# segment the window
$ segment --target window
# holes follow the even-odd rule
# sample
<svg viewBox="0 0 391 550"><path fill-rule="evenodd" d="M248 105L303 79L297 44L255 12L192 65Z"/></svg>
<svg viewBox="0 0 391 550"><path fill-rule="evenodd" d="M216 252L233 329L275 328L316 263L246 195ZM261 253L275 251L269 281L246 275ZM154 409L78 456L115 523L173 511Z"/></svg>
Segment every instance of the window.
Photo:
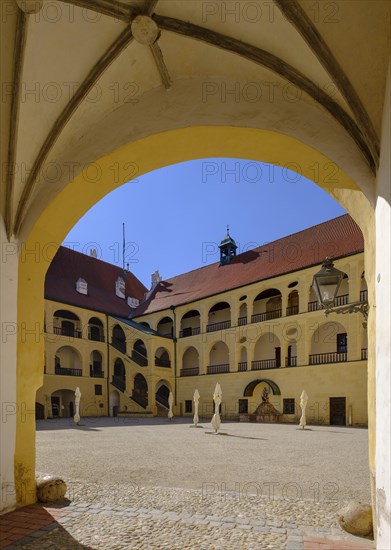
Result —
<svg viewBox="0 0 391 550"><path fill-rule="evenodd" d="M338 334L337 335L337 353L347 353L347 333L340 333Z"/></svg>
<svg viewBox="0 0 391 550"><path fill-rule="evenodd" d="M95 395L102 395L103 391L102 393L102 385L97 385L96 383L95 388Z"/></svg>
<svg viewBox="0 0 391 550"><path fill-rule="evenodd" d="M185 400L185 413L192 413L192 400Z"/></svg>
<svg viewBox="0 0 391 550"><path fill-rule="evenodd" d="M248 414L248 400L246 399L239 399L239 414Z"/></svg>
<svg viewBox="0 0 391 550"><path fill-rule="evenodd" d="M295 414L295 399L293 398L287 398L283 399L283 414Z"/></svg>

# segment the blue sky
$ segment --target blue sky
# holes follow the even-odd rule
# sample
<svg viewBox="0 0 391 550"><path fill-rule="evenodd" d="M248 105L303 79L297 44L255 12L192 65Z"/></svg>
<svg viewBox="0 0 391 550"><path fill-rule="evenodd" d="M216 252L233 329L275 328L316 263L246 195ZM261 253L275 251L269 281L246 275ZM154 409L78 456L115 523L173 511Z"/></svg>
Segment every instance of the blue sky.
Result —
<svg viewBox="0 0 391 550"><path fill-rule="evenodd" d="M225 237L227 224L238 246L238 253L261 245L345 213L343 208L315 184L295 173L283 168L262 163L237 159L206 159L177 164L147 174L122 186L105 197L81 218L68 235L63 244L71 243L74 249L88 254L91 247L96 248L100 259L122 266L122 222L126 224L126 262L133 273L149 288L151 273L158 269L165 279L219 260L218 244Z"/></svg>

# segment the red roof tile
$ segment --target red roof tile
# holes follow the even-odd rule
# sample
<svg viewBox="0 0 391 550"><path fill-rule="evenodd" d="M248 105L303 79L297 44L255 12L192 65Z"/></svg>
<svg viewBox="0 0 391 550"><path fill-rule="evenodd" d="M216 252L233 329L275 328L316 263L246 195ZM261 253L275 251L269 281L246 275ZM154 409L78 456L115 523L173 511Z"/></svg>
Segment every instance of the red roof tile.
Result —
<svg viewBox="0 0 391 550"><path fill-rule="evenodd" d="M132 316L134 318L140 315L166 309L172 305L177 306L229 290L315 265L319 265L326 256L336 258L362 252L364 248L363 236L359 227L350 216L347 214L272 242L236 256L230 264L221 267L218 262L160 282L157 286L151 297L137 308Z"/></svg>
<svg viewBox="0 0 391 550"><path fill-rule="evenodd" d="M115 293L115 284L118 277L122 277L125 281L126 297L130 296L141 301L144 297L147 288L131 273L125 275L123 269L108 263L64 247L60 247L48 270L45 281L45 298L84 308L108 313L116 316L127 317L132 311L125 299L118 298ZM84 295L76 292L76 282L80 277L86 280L88 284L88 294Z"/></svg>

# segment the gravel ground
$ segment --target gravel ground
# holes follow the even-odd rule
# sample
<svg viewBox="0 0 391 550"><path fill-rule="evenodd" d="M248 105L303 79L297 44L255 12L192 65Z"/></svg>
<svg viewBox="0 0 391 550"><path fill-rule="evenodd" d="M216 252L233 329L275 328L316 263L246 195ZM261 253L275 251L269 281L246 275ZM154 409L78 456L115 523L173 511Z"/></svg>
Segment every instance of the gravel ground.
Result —
<svg viewBox="0 0 391 550"><path fill-rule="evenodd" d="M84 485L84 494L96 499L109 485L116 499L124 497L123 484L127 486L126 495L147 486L199 489L206 497L216 495L222 498L229 494L240 498L249 494L270 499L277 498L342 501L352 499L370 503L367 437L367 430L341 427L311 426L302 431L293 425L279 425L244 423L223 423L219 434L215 435L208 422L196 430L181 418L170 422L166 419L86 418L81 421L82 426L74 426L68 418L37 422L37 471L55 473L67 479L73 492L72 484Z"/></svg>
<svg viewBox="0 0 391 550"><path fill-rule="evenodd" d="M58 503L61 513L54 523L28 536L8 549L43 550L156 550L160 549L233 550L303 550L309 548L306 537L331 541L350 542L364 542L340 530L337 522L337 513L344 501L350 499L370 500L367 458L367 430L327 427L311 427L303 431L294 426L238 423L224 423L219 434L214 434L208 422L198 429L190 427L189 422L179 419L170 422L166 419L85 419L77 427L67 419L38 422L37 441L37 471L60 475L67 482L69 503ZM366 549L374 549L374 544L367 541Z"/></svg>

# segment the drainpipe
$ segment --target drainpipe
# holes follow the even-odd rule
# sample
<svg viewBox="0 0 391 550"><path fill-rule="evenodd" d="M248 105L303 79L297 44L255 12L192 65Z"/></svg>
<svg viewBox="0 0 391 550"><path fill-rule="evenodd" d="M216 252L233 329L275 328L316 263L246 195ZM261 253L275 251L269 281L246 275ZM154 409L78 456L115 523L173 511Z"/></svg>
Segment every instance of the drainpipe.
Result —
<svg viewBox="0 0 391 550"><path fill-rule="evenodd" d="M109 402L110 388L110 378L109 380L110 375L109 370L110 364L109 351L110 353L109 334L109 322L108 315L107 313L105 314L106 318L106 336L107 358L107 407L108 417L110 417L110 406Z"/></svg>
<svg viewBox="0 0 391 550"><path fill-rule="evenodd" d="M176 321L176 317L175 306L171 305L170 309L173 313L173 331L174 353L174 402L176 407L177 405L177 340L176 333L177 335L176 325L177 325Z"/></svg>

